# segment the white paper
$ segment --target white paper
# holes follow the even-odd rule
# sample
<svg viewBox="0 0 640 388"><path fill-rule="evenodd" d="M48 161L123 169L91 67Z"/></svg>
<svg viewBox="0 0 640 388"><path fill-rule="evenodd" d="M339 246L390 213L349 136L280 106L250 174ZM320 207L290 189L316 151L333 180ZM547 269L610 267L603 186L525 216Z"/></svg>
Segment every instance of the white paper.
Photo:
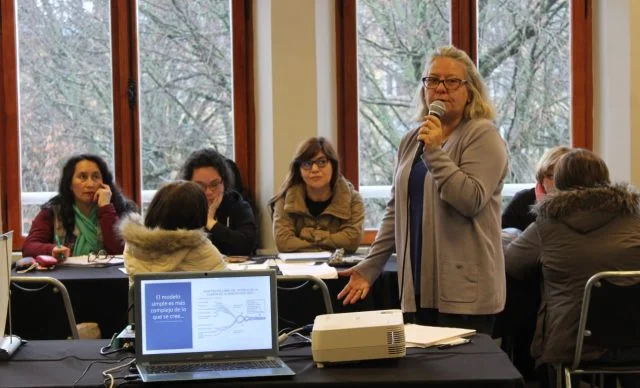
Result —
<svg viewBox="0 0 640 388"><path fill-rule="evenodd" d="M278 265L278 267L283 275L287 276L302 275L312 275L322 279L333 279L338 278L337 270L333 267L329 266L326 262L319 265L297 264L282 263Z"/></svg>
<svg viewBox="0 0 640 388"><path fill-rule="evenodd" d="M76 256L68 257L61 263L59 265L77 266L94 267L102 267L106 266L119 265L124 263L124 259L123 256L119 256L117 255L111 256L110 260L105 260L99 259L95 261L89 262L87 254L80 256Z"/></svg>
<svg viewBox="0 0 640 388"><path fill-rule="evenodd" d="M444 327L427 326L412 324L405 324L405 337L406 347L425 347L444 344L454 339L461 337L466 337L475 334L475 330L471 329Z"/></svg>
<svg viewBox="0 0 640 388"><path fill-rule="evenodd" d="M328 251L321 251L319 252L307 252L285 253L279 253L278 258L284 261L309 260L307 261L320 260L326 260L330 259L333 253Z"/></svg>
<svg viewBox="0 0 640 388"><path fill-rule="evenodd" d="M268 264L266 262L261 264L249 263L227 263L227 268L231 270L242 270L240 271L249 270L266 270L270 268Z"/></svg>

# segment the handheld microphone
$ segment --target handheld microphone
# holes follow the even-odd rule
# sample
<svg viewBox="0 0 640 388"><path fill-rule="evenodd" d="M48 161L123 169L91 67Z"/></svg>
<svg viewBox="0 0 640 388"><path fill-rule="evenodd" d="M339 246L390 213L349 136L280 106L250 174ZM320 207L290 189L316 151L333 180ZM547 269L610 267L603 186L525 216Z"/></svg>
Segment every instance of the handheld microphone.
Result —
<svg viewBox="0 0 640 388"><path fill-rule="evenodd" d="M446 109L444 104L441 100L437 100L432 102L429 106L429 110L428 115L432 115L437 117L441 119L444 114ZM415 156L414 161L423 153L424 147L424 142L421 140L419 140L419 145Z"/></svg>

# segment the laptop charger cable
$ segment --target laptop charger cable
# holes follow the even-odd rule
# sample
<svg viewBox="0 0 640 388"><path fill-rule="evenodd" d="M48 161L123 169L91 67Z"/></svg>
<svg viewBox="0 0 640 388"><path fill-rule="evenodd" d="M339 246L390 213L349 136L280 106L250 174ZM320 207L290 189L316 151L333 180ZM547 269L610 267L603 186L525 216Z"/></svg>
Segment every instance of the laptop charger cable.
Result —
<svg viewBox="0 0 640 388"><path fill-rule="evenodd" d="M303 334L307 334L306 335L310 334L313 328L313 324L310 324L303 326L282 334L278 336L278 345L283 345L286 340L292 335L296 334L300 335L308 341L310 342L309 338L304 336Z"/></svg>

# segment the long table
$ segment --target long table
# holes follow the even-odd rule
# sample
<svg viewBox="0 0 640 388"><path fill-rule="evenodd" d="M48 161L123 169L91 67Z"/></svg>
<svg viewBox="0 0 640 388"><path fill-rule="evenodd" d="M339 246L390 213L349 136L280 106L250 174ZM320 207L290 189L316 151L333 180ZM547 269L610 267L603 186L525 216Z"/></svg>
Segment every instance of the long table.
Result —
<svg viewBox="0 0 640 388"><path fill-rule="evenodd" d="M77 322L95 322L99 324L103 338L109 338L123 329L128 321L128 276L116 266L99 268L58 266L55 270L30 272L25 274L11 274L23 276L49 276L60 280L66 287L69 292L75 316ZM60 339L70 335L61 301L58 295L51 292L50 288L34 292L27 292L13 287L11 301L13 321L13 332L25 339ZM395 257L391 257L383 273L373 286L370 297L354 305L344 306L337 299L337 295L347 282L347 278L330 279L325 281L330 292L334 313L395 308L399 308ZM311 307L309 303L310 294L302 292L289 292L281 288L278 292L279 314L282 318L289 318L292 313L301 316L309 316ZM301 324L313 323L309 321ZM38 287L28 286L33 289Z"/></svg>
<svg viewBox="0 0 640 388"><path fill-rule="evenodd" d="M297 374L291 378L208 381L191 381L172 383L174 387L202 387L206 386L225 387L297 387L310 385L314 387L361 386L419 386L426 385L436 387L525 387L522 378L505 353L501 351L489 336L478 334L472 338L472 343L443 350L435 348L423 349L409 349L406 358L391 360L378 360L327 366L320 369L312 362L310 347L282 350L279 355ZM102 371L130 360L134 354L126 353L100 356L97 350L107 342L102 340L54 340L50 341L33 341L22 346L10 361L0 363L0 387L14 388L19 387L103 387ZM122 383L123 377L131 373L127 370L113 375L120 378L115 382ZM140 380L129 380L127 386L142 386Z"/></svg>
<svg viewBox="0 0 640 388"><path fill-rule="evenodd" d="M122 330L127 325L128 293L128 276L114 266L100 268L59 266L50 271L34 271L23 274L12 273L12 275L27 276L44 276L53 277L61 281L68 290L77 322L97 322L104 338L110 338L113 334ZM11 301L13 328L14 333L26 339L56 339L65 338L69 333L68 324L66 320L60 296L49 287L42 288L32 285L23 285L19 288L12 286Z"/></svg>

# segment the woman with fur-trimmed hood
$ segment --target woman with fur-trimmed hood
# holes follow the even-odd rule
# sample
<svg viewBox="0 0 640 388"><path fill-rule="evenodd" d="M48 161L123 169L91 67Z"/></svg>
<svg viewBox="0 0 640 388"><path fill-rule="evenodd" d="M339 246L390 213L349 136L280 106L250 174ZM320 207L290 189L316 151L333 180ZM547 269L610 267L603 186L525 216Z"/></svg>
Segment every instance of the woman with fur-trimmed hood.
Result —
<svg viewBox="0 0 640 388"><path fill-rule="evenodd" d="M572 361L584 288L588 279L597 272L612 270L640 270L640 227L639 194L632 186L624 184L610 184L608 168L603 160L588 150L574 149L558 160L554 177L557 190L549 194L534 207L538 219L507 247L505 253L507 274L517 280L542 276L541 304L539 309L535 336L530 350L538 365ZM591 360L607 357L606 350L585 346L582 359Z"/></svg>
<svg viewBox="0 0 640 388"><path fill-rule="evenodd" d="M152 199L145 216L144 223L138 214L131 214L118 226L125 243L124 254L125 264L131 285L135 274L153 272L202 271L213 271L224 270L226 266L218 249L211 243L203 229L207 221L208 202L205 195L197 184L189 181L176 181L163 186Z"/></svg>

